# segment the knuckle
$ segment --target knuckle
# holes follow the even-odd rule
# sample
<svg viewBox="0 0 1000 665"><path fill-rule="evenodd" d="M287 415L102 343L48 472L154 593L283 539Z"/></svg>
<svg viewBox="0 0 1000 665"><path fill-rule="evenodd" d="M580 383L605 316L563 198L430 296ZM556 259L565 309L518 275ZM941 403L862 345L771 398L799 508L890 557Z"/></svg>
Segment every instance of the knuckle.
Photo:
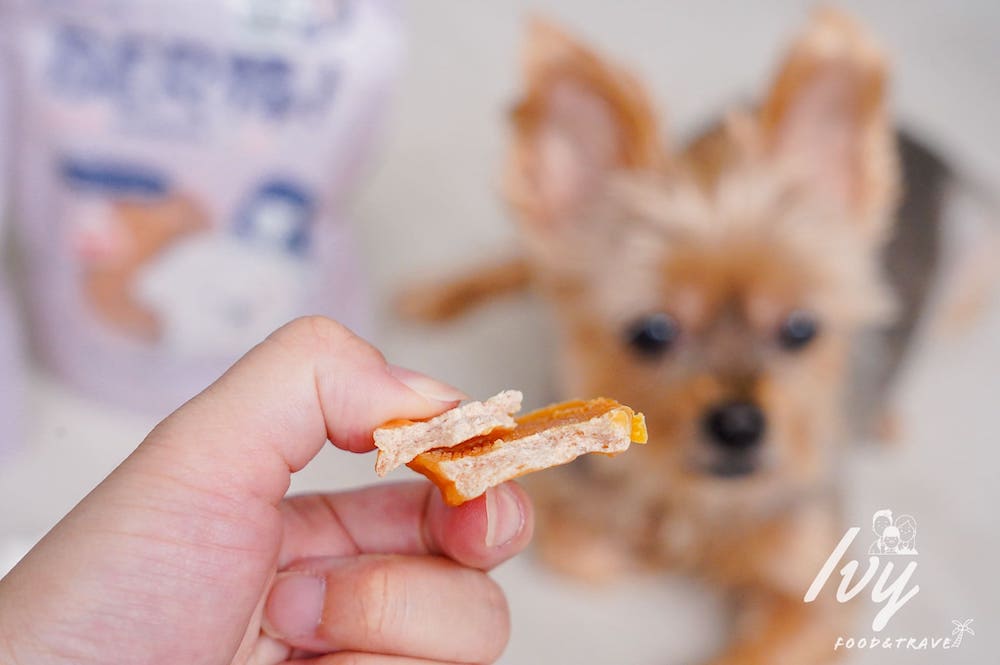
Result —
<svg viewBox="0 0 1000 665"><path fill-rule="evenodd" d="M311 356L318 353L345 358L353 358L368 361L385 361L380 352L345 326L334 320L320 315L309 315L292 320L270 335L268 339L288 349Z"/></svg>
<svg viewBox="0 0 1000 665"><path fill-rule="evenodd" d="M373 661L370 659L370 655L356 652L342 652L328 656L321 661L324 665L372 665Z"/></svg>
<svg viewBox="0 0 1000 665"><path fill-rule="evenodd" d="M486 647L487 662L493 662L500 658L509 641L511 629L509 609L506 597L500 586L491 578L484 573L483 577L486 582L486 588L484 594L484 601L492 620L488 622L490 633L485 642Z"/></svg>
<svg viewBox="0 0 1000 665"><path fill-rule="evenodd" d="M323 345L349 337L351 333L341 324L324 316L310 315L297 318L286 324L273 333L272 337L288 343L312 346Z"/></svg>
<svg viewBox="0 0 1000 665"><path fill-rule="evenodd" d="M397 570L389 559L374 559L363 566L358 577L355 590L364 641L369 645L384 644L402 630L405 619L406 595L405 578Z"/></svg>

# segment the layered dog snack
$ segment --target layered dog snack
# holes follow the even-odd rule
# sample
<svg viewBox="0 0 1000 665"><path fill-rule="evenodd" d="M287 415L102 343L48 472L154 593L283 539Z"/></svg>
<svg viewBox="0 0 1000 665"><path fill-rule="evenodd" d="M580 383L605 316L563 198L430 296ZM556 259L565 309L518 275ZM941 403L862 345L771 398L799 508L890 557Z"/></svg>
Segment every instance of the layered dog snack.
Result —
<svg viewBox="0 0 1000 665"><path fill-rule="evenodd" d="M382 476L420 454L435 448L454 446L475 436L488 433L499 428L511 428L516 425L512 415L520 410L523 397L521 392L514 390L506 390L483 402L475 401L469 402L426 421L399 420L389 421L374 431L374 439L378 452L375 469L378 475Z"/></svg>
<svg viewBox="0 0 1000 665"><path fill-rule="evenodd" d="M476 426L460 428L455 425L464 420L463 410L469 408L470 420L479 418L483 407L506 393L486 401L464 405L428 421L408 424L390 423L376 431L376 441L382 440L379 455L396 460L405 459L411 450L425 448L408 461L408 466L431 480L441 491L446 502L451 505L459 505L484 493L488 488L525 474L570 462L582 454L595 453L614 455L627 450L631 442L646 443L647 434L643 415L611 399L576 400L550 406L516 418L514 423L479 432L459 442L447 434L468 431ZM428 448L431 432L441 433L438 443ZM450 427L446 428L431 423L446 416ZM391 432L391 442L385 438L385 430Z"/></svg>

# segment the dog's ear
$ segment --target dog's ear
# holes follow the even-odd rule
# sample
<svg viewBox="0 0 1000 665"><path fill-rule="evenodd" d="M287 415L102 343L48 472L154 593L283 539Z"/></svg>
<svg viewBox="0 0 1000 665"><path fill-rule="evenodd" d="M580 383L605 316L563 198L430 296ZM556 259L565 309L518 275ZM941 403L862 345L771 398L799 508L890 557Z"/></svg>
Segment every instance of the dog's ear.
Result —
<svg viewBox="0 0 1000 665"><path fill-rule="evenodd" d="M517 210L528 232L548 236L567 227L576 220L601 189L607 177L616 170L638 170L658 168L663 155L654 109L642 87L632 76L548 23L535 19L530 25L523 55L526 86L523 96L512 111L513 141L505 176L505 193L509 203Z"/></svg>
<svg viewBox="0 0 1000 665"><path fill-rule="evenodd" d="M805 178L814 191L840 205L858 222L865 233L877 238L885 236L898 191L898 168L895 140L887 109L887 64L884 56L863 27L850 17L836 10L824 8L817 11L806 29L794 43L780 69L760 112L761 124L767 147L778 158Z"/></svg>

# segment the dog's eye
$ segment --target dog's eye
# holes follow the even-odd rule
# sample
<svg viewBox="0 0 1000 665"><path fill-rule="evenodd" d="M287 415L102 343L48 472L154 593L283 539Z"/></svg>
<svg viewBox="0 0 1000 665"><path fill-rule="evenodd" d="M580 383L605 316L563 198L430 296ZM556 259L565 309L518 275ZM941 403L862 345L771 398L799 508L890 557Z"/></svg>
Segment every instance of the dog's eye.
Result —
<svg viewBox="0 0 1000 665"><path fill-rule="evenodd" d="M656 357L668 351L673 345L679 335L680 330L676 321L670 316L664 313L656 313L642 317L629 326L626 332L626 340L629 346L635 353L647 357Z"/></svg>
<svg viewBox="0 0 1000 665"><path fill-rule="evenodd" d="M817 335L819 331L819 325L814 315L806 311L800 310L792 311L781 325L778 335L780 345L785 349L791 351L800 350L809 344Z"/></svg>

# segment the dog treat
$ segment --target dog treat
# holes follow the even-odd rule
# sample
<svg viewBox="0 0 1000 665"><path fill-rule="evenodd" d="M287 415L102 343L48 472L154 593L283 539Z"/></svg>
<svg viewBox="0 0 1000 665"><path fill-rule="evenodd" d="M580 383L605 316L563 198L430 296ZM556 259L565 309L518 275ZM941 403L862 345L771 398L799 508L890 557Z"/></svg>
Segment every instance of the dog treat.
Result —
<svg viewBox="0 0 1000 665"><path fill-rule="evenodd" d="M644 416L611 399L598 398L588 401L576 400L550 406L519 417L514 425L501 428L456 443L443 437L432 448L415 456L408 464L410 468L426 476L440 489L448 505L458 505L479 496L489 488L528 473L567 463L585 453L612 455L625 451L631 442L646 443L647 437ZM389 425L399 445L408 440L407 430L427 422L403 427ZM415 435L425 442L426 428L415 430Z"/></svg>
<svg viewBox="0 0 1000 665"><path fill-rule="evenodd" d="M514 390L506 390L483 402L475 401L467 403L428 420L416 421L402 419L387 422L374 432L375 445L379 450L375 468L378 475L382 476L420 454L435 448L454 446L476 436L487 434L499 428L515 428L515 421L511 414L520 411L523 396L521 392Z"/></svg>

